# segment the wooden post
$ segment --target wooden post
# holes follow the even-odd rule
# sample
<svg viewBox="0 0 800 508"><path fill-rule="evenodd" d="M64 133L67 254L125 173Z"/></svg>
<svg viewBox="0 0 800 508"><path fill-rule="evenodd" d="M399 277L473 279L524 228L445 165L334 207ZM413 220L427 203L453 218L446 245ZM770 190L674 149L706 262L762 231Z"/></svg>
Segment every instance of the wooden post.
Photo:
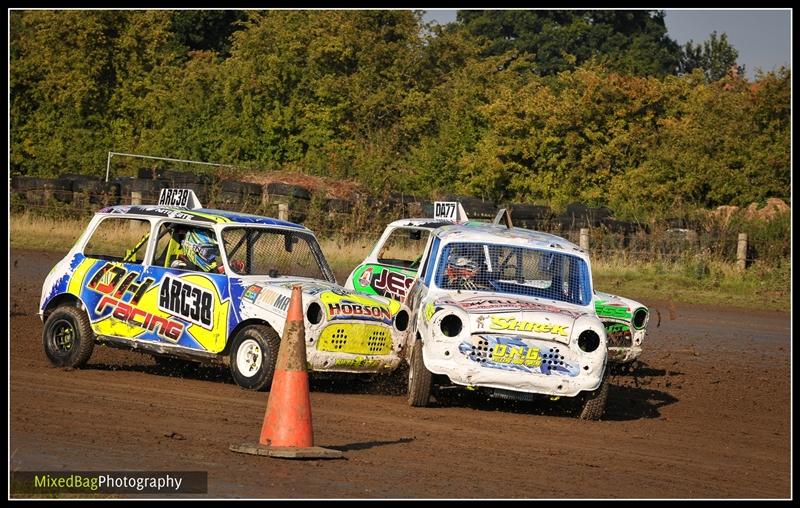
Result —
<svg viewBox="0 0 800 508"><path fill-rule="evenodd" d="M580 228L580 237L579 244L580 248L588 252L589 248L589 228Z"/></svg>
<svg viewBox="0 0 800 508"><path fill-rule="evenodd" d="M279 203L278 206L278 216L279 220L289 221L289 205L285 203Z"/></svg>
<svg viewBox="0 0 800 508"><path fill-rule="evenodd" d="M746 267L747 243L747 233L741 233L738 235L737 258L737 266L740 271L744 271Z"/></svg>
<svg viewBox="0 0 800 508"><path fill-rule="evenodd" d="M131 191L131 205L142 205L142 192L138 191ZM131 232L135 232L141 225L135 220L131 220L129 223L129 228Z"/></svg>

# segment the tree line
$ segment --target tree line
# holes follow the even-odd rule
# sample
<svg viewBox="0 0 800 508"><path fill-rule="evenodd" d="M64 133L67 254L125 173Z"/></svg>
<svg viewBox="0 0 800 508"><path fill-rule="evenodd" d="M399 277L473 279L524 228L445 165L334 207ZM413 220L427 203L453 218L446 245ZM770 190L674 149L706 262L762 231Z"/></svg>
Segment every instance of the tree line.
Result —
<svg viewBox="0 0 800 508"><path fill-rule="evenodd" d="M690 208L741 205L773 197L790 198L790 71L784 68L747 80L725 35L713 33L707 42L681 46L667 36L662 11L459 11L455 22L444 25L423 23L422 11L105 11L10 11L10 170L12 175L53 176L65 173L104 174L108 150L223 163L260 170L288 170L359 181L376 192L406 192L424 196L468 194L496 202L537 203L558 208L575 201L611 208L622 218L646 219Z"/></svg>

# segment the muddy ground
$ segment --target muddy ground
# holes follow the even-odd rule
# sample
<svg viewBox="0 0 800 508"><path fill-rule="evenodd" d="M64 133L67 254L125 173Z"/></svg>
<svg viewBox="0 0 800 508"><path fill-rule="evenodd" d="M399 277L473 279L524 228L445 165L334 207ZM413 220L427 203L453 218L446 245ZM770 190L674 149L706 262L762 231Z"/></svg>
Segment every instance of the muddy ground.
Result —
<svg viewBox="0 0 800 508"><path fill-rule="evenodd" d="M430 408L409 408L405 395L386 378L377 383L312 379L311 399L316 444L344 451L345 460L293 461L236 454L228 450L229 444L258 440L268 394L249 392L236 387L223 367L203 367L181 377L175 372L157 367L150 356L98 346L85 369L63 370L49 366L41 346L42 323L36 313L43 279L58 258L58 254L14 250L10 264L10 467L14 470L208 470L208 497L290 498L791 498L790 447L790 314L783 312L763 312L711 306L690 306L662 301L644 301L654 310L638 374L615 375L603 421L578 421L563 404L548 402L528 403L489 400L445 394Z"/></svg>

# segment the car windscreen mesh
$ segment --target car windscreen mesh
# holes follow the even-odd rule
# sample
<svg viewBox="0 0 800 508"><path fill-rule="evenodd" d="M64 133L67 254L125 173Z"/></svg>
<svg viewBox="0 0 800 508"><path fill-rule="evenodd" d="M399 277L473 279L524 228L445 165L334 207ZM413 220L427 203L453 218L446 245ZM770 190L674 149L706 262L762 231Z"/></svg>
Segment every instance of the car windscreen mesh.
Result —
<svg viewBox="0 0 800 508"><path fill-rule="evenodd" d="M263 275L272 277L285 276L295 276L329 280L327 267L321 265L322 255L317 243L313 236L300 232L276 229L230 227L223 230L222 237L229 265L232 271L240 275Z"/></svg>
<svg viewBox="0 0 800 508"><path fill-rule="evenodd" d="M478 243L457 243L449 243L443 248L436 270L436 285L443 289L481 291L530 296L583 305L587 305L591 300L590 276L586 262L578 257L560 252L515 246Z"/></svg>

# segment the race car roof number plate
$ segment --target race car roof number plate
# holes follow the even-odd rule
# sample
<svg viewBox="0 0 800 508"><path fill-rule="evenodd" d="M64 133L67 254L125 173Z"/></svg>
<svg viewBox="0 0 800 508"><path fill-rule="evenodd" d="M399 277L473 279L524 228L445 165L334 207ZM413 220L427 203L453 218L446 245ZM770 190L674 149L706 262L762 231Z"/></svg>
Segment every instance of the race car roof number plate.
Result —
<svg viewBox="0 0 800 508"><path fill-rule="evenodd" d="M434 204L434 219L443 220L454 222L463 222L467 220L466 214L460 202L448 202L436 201Z"/></svg>
<svg viewBox="0 0 800 508"><path fill-rule="evenodd" d="M166 188L161 190L159 197L158 205L163 206L168 206L195 209L202 207L193 190L189 189Z"/></svg>

